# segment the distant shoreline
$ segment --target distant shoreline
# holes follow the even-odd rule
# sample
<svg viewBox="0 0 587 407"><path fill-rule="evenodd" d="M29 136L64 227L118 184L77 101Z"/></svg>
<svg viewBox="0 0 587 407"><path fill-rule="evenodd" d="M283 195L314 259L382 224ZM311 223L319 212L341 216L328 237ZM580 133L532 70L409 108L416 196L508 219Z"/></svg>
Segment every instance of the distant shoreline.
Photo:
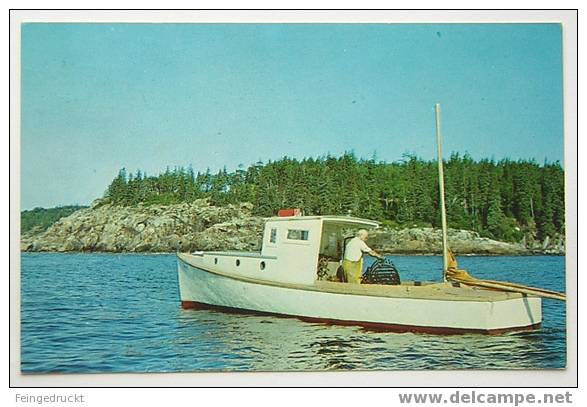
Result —
<svg viewBox="0 0 587 407"><path fill-rule="evenodd" d="M104 200L98 200L90 207L79 209L68 215L60 218L44 230L40 228L33 228L21 234L21 252L125 253L166 254L178 252L211 251L233 251L260 252L265 218L253 215L253 204L247 203L213 206L208 199L200 199L192 202L171 205L133 206L114 205ZM561 255L565 254L564 241L560 239L549 239L544 242L522 243L509 243L483 237L474 231L449 228L448 233L450 247L456 255L481 256L503 255L516 256L549 255ZM438 228L414 226L410 228L380 228L372 231L368 244L383 254L393 256L434 256L442 253L442 234Z"/></svg>

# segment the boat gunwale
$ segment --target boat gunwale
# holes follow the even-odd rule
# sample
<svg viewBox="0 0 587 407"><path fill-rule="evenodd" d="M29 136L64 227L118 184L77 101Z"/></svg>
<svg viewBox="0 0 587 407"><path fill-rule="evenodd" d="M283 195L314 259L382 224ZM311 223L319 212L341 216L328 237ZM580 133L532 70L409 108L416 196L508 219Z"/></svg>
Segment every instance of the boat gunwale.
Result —
<svg viewBox="0 0 587 407"><path fill-rule="evenodd" d="M313 285L267 280L225 272L209 266L192 264L189 260L189 256L196 257L204 256L178 252L176 254L179 260L193 267L218 276L253 284L265 285L282 288L333 294L364 296L383 298L391 298L415 300L446 301L471 302L496 302L533 297L524 294L508 292L500 292L492 290L480 289L468 286L462 287L454 287L448 283L436 283L417 286L398 285L348 284L316 280ZM430 289L440 286L444 288L470 290L478 293L493 294L488 296L479 295L467 297L458 297L455 293L453 297L445 291L440 293L431 293ZM428 293L423 292L415 294L408 289L418 290L428 290ZM396 291L385 293L381 292L382 289ZM406 291L399 291L402 286Z"/></svg>

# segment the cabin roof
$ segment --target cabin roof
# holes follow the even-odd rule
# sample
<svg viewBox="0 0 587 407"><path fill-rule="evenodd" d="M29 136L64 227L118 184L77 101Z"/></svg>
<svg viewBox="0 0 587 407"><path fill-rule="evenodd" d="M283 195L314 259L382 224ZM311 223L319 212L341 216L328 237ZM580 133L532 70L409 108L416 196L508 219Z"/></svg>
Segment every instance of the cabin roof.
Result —
<svg viewBox="0 0 587 407"><path fill-rule="evenodd" d="M333 224L337 224L342 226L357 227L370 227L374 228L379 227L379 223L376 221L360 218L348 216L327 215L325 216L298 216L278 217L274 217L266 218L266 221L280 221L291 222L300 221L317 220L321 220L327 223Z"/></svg>

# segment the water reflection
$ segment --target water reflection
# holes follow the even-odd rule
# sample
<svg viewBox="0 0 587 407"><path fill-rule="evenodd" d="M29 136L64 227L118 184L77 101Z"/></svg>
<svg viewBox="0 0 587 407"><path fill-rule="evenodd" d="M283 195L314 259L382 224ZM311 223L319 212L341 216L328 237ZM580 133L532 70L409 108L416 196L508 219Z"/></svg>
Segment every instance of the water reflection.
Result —
<svg viewBox="0 0 587 407"><path fill-rule="evenodd" d="M227 369L251 368L257 370L367 369L372 370L425 369L481 369L485 368L514 369L548 367L564 367L564 360L549 358L555 351L564 352L564 348L552 349L551 336L562 334L551 330L491 336L474 334L445 336L424 334L372 332L358 327L338 326L304 322L294 318L278 318L226 313L212 310L184 310L178 319L179 323L176 342L186 345L187 350L198 353L197 364L213 365L219 354L225 358L231 355ZM217 344L212 349L205 344L211 342Z"/></svg>

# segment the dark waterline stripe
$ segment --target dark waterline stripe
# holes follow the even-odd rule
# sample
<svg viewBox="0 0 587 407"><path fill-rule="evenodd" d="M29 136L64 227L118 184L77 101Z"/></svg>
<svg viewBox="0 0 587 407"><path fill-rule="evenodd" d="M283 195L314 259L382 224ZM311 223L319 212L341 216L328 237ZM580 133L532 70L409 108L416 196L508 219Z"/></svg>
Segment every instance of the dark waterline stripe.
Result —
<svg viewBox="0 0 587 407"><path fill-rule="evenodd" d="M236 308L232 307L215 305L194 301L181 301L181 307L184 309L207 309L230 313L265 316L272 316L282 318L296 318L305 322L320 323L330 325L359 326L373 331L403 333L420 333L446 335L473 334L498 335L510 332L516 332L536 330L541 327L541 323L532 324L527 326L484 330L485 329L469 329L446 327L434 327L418 326L360 321L344 320L325 318L291 315L271 312Z"/></svg>

